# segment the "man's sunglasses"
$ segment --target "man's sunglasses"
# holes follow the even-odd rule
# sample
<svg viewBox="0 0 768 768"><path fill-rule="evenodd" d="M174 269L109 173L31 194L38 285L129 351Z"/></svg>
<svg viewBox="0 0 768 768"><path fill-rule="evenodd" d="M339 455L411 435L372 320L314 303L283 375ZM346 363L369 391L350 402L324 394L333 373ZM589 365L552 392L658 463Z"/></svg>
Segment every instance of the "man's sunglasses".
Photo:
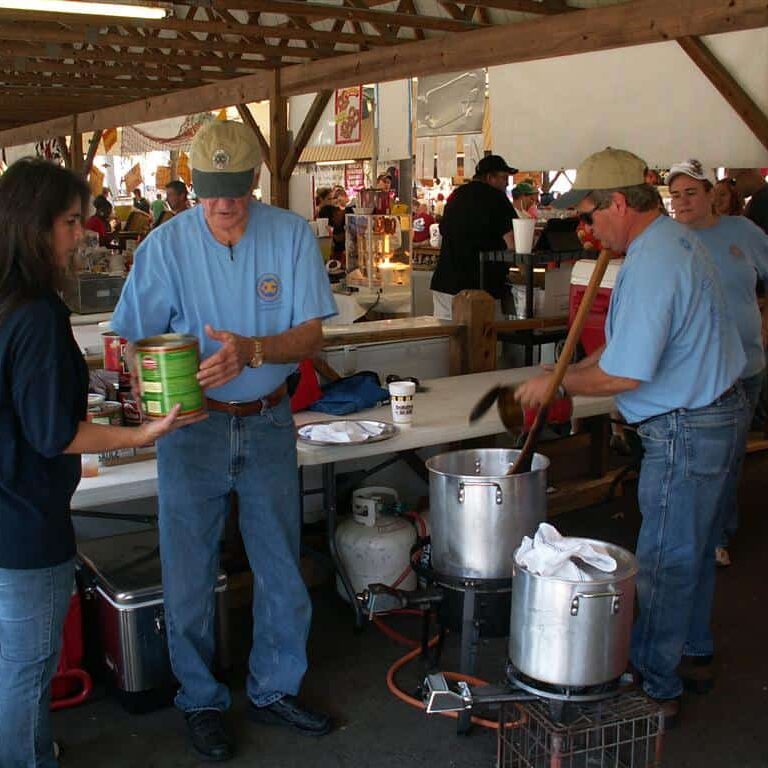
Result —
<svg viewBox="0 0 768 768"><path fill-rule="evenodd" d="M594 207L589 211L579 213L579 220L589 226L593 226L593 216L596 211L604 209L608 206L605 205L599 205Z"/></svg>

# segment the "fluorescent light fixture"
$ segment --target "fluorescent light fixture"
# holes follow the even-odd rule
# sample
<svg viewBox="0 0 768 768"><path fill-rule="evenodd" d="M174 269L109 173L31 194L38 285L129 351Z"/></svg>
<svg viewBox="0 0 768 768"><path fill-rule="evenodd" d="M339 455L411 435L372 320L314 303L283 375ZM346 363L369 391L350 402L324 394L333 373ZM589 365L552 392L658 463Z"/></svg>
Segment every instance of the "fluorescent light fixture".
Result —
<svg viewBox="0 0 768 768"><path fill-rule="evenodd" d="M161 7L154 7L122 3L94 2L87 2L83 0L0 0L0 9L69 14L100 15L127 18L152 19L163 19L168 15L166 9Z"/></svg>

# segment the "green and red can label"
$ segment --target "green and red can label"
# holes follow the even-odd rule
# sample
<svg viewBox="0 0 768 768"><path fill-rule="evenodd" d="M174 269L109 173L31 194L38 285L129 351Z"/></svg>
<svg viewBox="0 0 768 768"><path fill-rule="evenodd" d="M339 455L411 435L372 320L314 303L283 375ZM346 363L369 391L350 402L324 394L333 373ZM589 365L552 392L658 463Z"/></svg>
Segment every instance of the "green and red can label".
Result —
<svg viewBox="0 0 768 768"><path fill-rule="evenodd" d="M136 357L141 394L141 407L145 415L151 418L162 418L177 404L181 404L180 416L188 416L202 411L205 406L203 394L196 377L199 365L199 348L197 339L193 336L176 334L166 334L139 341L136 345Z"/></svg>

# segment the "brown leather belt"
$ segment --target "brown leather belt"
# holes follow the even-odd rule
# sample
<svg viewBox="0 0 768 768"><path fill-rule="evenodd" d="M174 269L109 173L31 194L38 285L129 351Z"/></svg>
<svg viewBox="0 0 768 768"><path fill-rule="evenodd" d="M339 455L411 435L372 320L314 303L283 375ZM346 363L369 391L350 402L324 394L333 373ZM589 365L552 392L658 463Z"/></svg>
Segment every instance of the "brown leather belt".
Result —
<svg viewBox="0 0 768 768"><path fill-rule="evenodd" d="M284 382L275 391L260 399L247 402L233 402L227 403L207 398L206 399L207 406L209 410L226 413L233 416L244 417L259 414L266 407L271 408L280 403L287 393L287 387Z"/></svg>

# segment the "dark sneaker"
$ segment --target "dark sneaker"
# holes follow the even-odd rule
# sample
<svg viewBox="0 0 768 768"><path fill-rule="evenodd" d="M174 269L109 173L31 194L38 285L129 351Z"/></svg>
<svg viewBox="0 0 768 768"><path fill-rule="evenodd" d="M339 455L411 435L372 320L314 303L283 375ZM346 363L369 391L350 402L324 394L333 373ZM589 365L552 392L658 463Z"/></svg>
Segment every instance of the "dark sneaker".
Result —
<svg viewBox="0 0 768 768"><path fill-rule="evenodd" d="M251 701L248 710L248 716L250 720L264 724L291 727L301 734L309 736L322 736L330 732L333 727L332 719L326 715L309 710L299 703L296 697L286 694L281 699L265 707L257 707Z"/></svg>
<svg viewBox="0 0 768 768"><path fill-rule="evenodd" d="M665 731L673 730L678 725L681 711L681 702L680 697L669 699L652 699L659 707L663 716L663 726Z"/></svg>
<svg viewBox="0 0 768 768"><path fill-rule="evenodd" d="M682 681L686 691L701 695L709 693L714 688L715 680L713 665L711 656L702 657L690 656L683 656L677 671Z"/></svg>
<svg viewBox="0 0 768 768"><path fill-rule="evenodd" d="M192 747L201 759L212 762L222 762L231 759L234 751L232 742L224 726L223 712L216 709L203 709L186 713L185 717Z"/></svg>

